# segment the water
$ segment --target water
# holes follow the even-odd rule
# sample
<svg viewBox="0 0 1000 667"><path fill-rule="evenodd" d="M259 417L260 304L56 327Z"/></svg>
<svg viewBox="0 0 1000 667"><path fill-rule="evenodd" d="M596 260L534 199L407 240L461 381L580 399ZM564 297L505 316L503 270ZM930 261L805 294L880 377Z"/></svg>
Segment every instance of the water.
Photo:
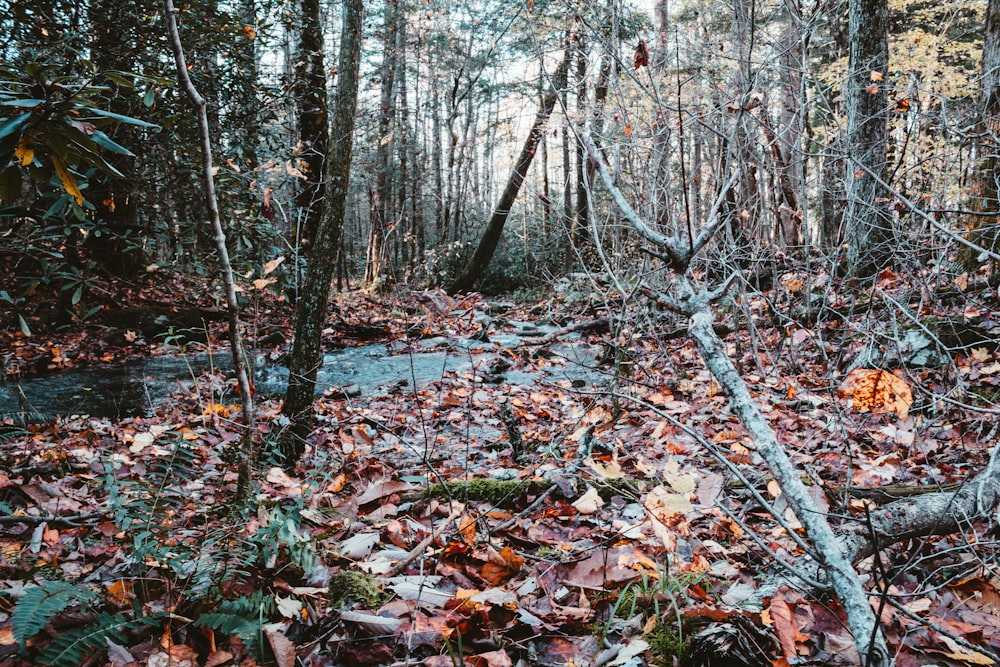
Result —
<svg viewBox="0 0 1000 667"><path fill-rule="evenodd" d="M158 406L166 404L174 392L190 385L206 372L221 371L231 377L231 357L227 354L194 353L162 356L114 365L67 370L44 376L0 384L0 419L50 420L59 415L87 415L117 419L134 416L150 416ZM486 375L500 347L515 347L518 336L498 336L489 343L469 340L449 341L440 338L420 341L405 351L382 344L374 344L334 351L326 354L317 381L317 395L335 387L348 393L365 395L421 385L441 378L448 372L474 371ZM578 341L546 346L549 351L568 360L565 365L551 364L540 370L511 370L502 374L505 381L518 384L531 384L541 381L570 380L589 384L598 382L599 375L594 368L594 347ZM287 384L288 370L284 366L264 364L255 368L254 383L259 396L281 396Z"/></svg>

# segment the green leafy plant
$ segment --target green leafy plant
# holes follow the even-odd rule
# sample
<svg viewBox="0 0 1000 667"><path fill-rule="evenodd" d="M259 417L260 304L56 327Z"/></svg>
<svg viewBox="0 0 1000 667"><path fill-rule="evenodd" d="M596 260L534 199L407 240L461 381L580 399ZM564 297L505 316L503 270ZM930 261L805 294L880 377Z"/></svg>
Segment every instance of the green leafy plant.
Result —
<svg viewBox="0 0 1000 667"><path fill-rule="evenodd" d="M44 581L39 585L30 587L26 589L15 605L11 617L13 635L23 649L29 639L41 631L53 616L77 604L94 602L99 596L94 592L62 581Z"/></svg>
<svg viewBox="0 0 1000 667"><path fill-rule="evenodd" d="M94 655L107 650L109 638L118 638L129 632L143 631L162 622L164 615L158 614L130 619L121 614L111 614L102 611L91 624L61 632L38 656L38 663L58 667L72 667L87 664Z"/></svg>
<svg viewBox="0 0 1000 667"><path fill-rule="evenodd" d="M110 175L125 178L123 174L102 156L104 152L132 156L130 151L113 140L102 130L115 122L156 129L154 124L102 109L101 104L111 87L94 83L101 78L127 88L135 88L135 80L145 78L122 72L93 73L88 77L61 74L57 64L32 62L24 65L23 70L5 67L0 69L0 164L7 165L0 173L0 201L13 202L21 196L22 172L27 172L39 183L57 182L79 207L85 206L81 183L85 183L83 168L90 167Z"/></svg>
<svg viewBox="0 0 1000 667"><path fill-rule="evenodd" d="M250 654L259 656L265 645L263 631L264 625L270 617L276 613L274 598L261 591L255 591L249 595L222 601L215 611L202 614L195 622L196 626L214 629L227 635L240 637Z"/></svg>

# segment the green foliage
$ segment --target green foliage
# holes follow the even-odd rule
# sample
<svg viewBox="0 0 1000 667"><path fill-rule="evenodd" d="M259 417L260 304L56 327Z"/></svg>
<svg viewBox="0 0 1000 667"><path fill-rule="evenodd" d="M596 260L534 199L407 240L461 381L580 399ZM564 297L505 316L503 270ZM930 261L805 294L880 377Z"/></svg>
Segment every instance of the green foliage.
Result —
<svg viewBox="0 0 1000 667"><path fill-rule="evenodd" d="M131 152L111 139L103 129L118 122L154 129L153 124L100 108L110 87L93 83L99 77L124 87L134 87L137 76L119 72L92 73L86 77L61 74L61 68L54 64L33 62L25 64L22 70L8 67L0 68L0 164L7 165L0 175L0 200L11 203L21 197L22 171L26 171L37 183L58 185L80 207L86 206L83 192L91 168L113 176L125 177L118 169L105 159L104 153L133 156Z"/></svg>
<svg viewBox="0 0 1000 667"><path fill-rule="evenodd" d="M261 591L255 591L249 595L223 601L219 605L216 611L203 614L194 622L195 626L215 629L227 635L240 637L250 654L259 656L265 645L263 641L263 626L276 611L274 599Z"/></svg>
<svg viewBox="0 0 1000 667"><path fill-rule="evenodd" d="M97 598L97 594L69 583L58 581L43 581L40 585L27 588L15 605L11 617L11 623L14 637L23 649L27 640L41 631L53 616L76 604L93 602Z"/></svg>
<svg viewBox="0 0 1000 667"><path fill-rule="evenodd" d="M109 639L119 639L126 633L146 630L151 626L159 625L164 617L160 614L130 619L121 614L111 614L103 612L98 614L94 622L85 626L61 632L40 654L37 661L41 664L62 667L75 667L88 663L92 656L107 649Z"/></svg>

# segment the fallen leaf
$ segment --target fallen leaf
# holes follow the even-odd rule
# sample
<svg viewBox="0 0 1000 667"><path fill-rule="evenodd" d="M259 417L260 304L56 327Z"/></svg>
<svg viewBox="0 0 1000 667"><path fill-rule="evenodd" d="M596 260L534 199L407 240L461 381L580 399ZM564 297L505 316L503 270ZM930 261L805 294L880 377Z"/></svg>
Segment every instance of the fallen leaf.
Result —
<svg viewBox="0 0 1000 667"><path fill-rule="evenodd" d="M582 514L587 515L592 514L605 504L596 489L589 486L587 492L571 504Z"/></svg>

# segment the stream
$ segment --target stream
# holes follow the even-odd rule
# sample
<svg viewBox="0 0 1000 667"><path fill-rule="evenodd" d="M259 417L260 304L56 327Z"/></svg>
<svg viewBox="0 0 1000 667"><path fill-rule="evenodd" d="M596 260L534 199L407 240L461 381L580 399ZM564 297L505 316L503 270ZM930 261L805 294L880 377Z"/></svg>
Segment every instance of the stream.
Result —
<svg viewBox="0 0 1000 667"><path fill-rule="evenodd" d="M57 416L84 415L115 419L151 415L170 400L172 393L193 385L205 372L223 371L230 378L233 374L230 354L198 352L186 354L178 353L118 364L66 370L48 375L18 380L0 380L0 420L29 421L49 421ZM446 372L475 371L482 374L495 357L491 352L518 345L521 336L515 334L493 335L490 342L434 338L414 342L407 351L398 345L373 344L327 352L317 378L317 395L336 387L351 396L365 395L417 386L442 378ZM507 371L493 377L492 381L528 385L536 383L569 380L580 386L592 386L603 378L595 363L596 347L569 336L567 341L546 346L548 353L566 360L564 364L550 364L539 370ZM259 395L269 397L280 396L286 388L288 368L275 364L258 363L254 370L254 384ZM521 330L521 335L544 335L549 329L540 327Z"/></svg>

